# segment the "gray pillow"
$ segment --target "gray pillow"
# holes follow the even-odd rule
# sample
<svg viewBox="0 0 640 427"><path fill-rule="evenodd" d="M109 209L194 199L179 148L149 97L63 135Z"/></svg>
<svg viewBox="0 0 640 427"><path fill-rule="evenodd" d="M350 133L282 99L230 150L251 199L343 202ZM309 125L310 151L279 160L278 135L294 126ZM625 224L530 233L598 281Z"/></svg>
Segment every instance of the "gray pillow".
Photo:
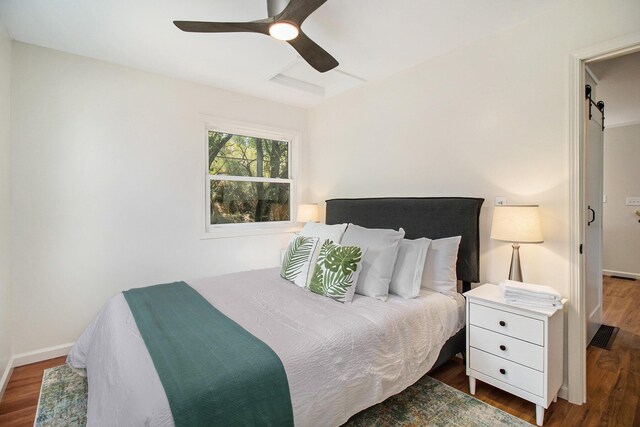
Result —
<svg viewBox="0 0 640 427"><path fill-rule="evenodd" d="M366 250L364 257L362 269L357 281L356 290L358 294L372 297L382 300L387 300L389 288L399 248L400 243L405 233L402 228L398 231L387 229L369 229L352 224L349 224L342 238L341 244L357 246Z"/></svg>

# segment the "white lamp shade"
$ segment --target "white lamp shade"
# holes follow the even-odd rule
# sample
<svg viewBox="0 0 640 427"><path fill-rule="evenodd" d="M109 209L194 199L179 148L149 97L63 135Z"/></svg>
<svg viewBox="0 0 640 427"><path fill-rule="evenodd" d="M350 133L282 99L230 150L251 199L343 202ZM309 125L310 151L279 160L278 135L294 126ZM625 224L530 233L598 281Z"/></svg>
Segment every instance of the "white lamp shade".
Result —
<svg viewBox="0 0 640 427"><path fill-rule="evenodd" d="M317 222L319 221L319 209L317 204L302 204L298 206L297 215L297 222L306 222L310 221Z"/></svg>
<svg viewBox="0 0 640 427"><path fill-rule="evenodd" d="M491 239L516 243L543 243L543 237L538 205L502 205L495 207L492 224L491 235Z"/></svg>

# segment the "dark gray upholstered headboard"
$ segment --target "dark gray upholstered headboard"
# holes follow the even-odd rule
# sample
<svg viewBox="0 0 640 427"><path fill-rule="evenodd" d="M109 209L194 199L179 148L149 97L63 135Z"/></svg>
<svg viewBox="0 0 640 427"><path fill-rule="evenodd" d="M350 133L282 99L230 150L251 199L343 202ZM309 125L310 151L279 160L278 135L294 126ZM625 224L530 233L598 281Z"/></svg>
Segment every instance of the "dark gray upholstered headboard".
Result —
<svg viewBox="0 0 640 427"><path fill-rule="evenodd" d="M386 228L397 229L401 227L405 230L405 237L409 239L424 237L435 239L459 235L462 236L458 254L457 269L457 278L463 282L463 288L470 288L470 282L479 282L479 215L484 199L480 198L450 197L426 197L422 198L380 198L334 199L326 201L326 224L352 223L369 228Z"/></svg>

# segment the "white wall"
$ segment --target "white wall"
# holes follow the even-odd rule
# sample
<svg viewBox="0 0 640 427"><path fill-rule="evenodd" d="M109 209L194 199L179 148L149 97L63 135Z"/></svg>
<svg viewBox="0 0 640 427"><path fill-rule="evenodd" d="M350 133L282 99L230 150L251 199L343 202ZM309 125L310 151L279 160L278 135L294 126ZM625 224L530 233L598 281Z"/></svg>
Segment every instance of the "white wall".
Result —
<svg viewBox="0 0 640 427"><path fill-rule="evenodd" d="M607 202L603 204L603 268L607 273L633 277L640 279L640 217L634 213L640 210L640 206L625 206L625 198L631 196L640 197L640 124L636 125L605 129L604 140L604 192L607 196Z"/></svg>
<svg viewBox="0 0 640 427"><path fill-rule="evenodd" d="M197 114L204 113L305 132L307 115L304 110L29 45L13 43L11 192L12 196L13 352L18 353L73 341L107 298L125 288L275 265L286 235L200 241L202 182L202 129ZM557 8L502 33L332 99L309 113L309 147L303 143L303 178L301 184L307 202L330 198L393 195L462 195L487 197L482 215L481 279L496 282L508 275L510 245L488 239L493 197L506 195L511 203L540 203L543 215L545 243L521 248L524 280L549 284L568 295L569 231L568 88L569 52L640 29L640 1L624 0L605 2L572 0L560 3Z"/></svg>
<svg viewBox="0 0 640 427"><path fill-rule="evenodd" d="M305 132L308 118L305 110L30 45L13 43L12 118L13 264L14 352L18 353L74 341L110 296L127 288L276 265L288 236L282 234L228 239L200 240L202 229L204 146L203 124L198 117L201 113Z"/></svg>
<svg viewBox="0 0 640 427"><path fill-rule="evenodd" d="M10 96L11 74L11 41L4 27L0 23L0 377L1 379L11 355L10 320L11 282L10 259L10 132Z"/></svg>
<svg viewBox="0 0 640 427"><path fill-rule="evenodd" d="M508 275L511 245L489 240L493 198L506 195L509 203L536 203L541 205L545 244L524 246L520 249L525 281L549 284L568 296L569 263L569 223L569 149L568 136L569 56L573 51L632 32L640 31L640 3L636 0L598 1L563 1L554 9L501 33L417 66L391 77L341 95L312 110L309 117L309 199L319 201L330 197L395 196L478 196L487 198L481 216L481 281L499 282Z"/></svg>

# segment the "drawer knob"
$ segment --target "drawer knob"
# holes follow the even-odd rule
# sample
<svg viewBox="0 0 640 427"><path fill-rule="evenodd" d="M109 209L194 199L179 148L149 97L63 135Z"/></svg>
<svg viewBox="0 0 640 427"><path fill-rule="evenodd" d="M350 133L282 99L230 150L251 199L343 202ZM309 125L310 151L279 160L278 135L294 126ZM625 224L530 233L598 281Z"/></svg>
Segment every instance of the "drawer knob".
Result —
<svg viewBox="0 0 640 427"><path fill-rule="evenodd" d="M500 350L505 351L506 351L506 346L504 345L500 345Z"/></svg>
<svg viewBox="0 0 640 427"><path fill-rule="evenodd" d="M499 325L504 327L505 325L506 327L506 322L501 320L500 322L499 320Z"/></svg>
<svg viewBox="0 0 640 427"><path fill-rule="evenodd" d="M504 375L505 373L506 375L506 370L502 368L499 370L500 373Z"/></svg>

